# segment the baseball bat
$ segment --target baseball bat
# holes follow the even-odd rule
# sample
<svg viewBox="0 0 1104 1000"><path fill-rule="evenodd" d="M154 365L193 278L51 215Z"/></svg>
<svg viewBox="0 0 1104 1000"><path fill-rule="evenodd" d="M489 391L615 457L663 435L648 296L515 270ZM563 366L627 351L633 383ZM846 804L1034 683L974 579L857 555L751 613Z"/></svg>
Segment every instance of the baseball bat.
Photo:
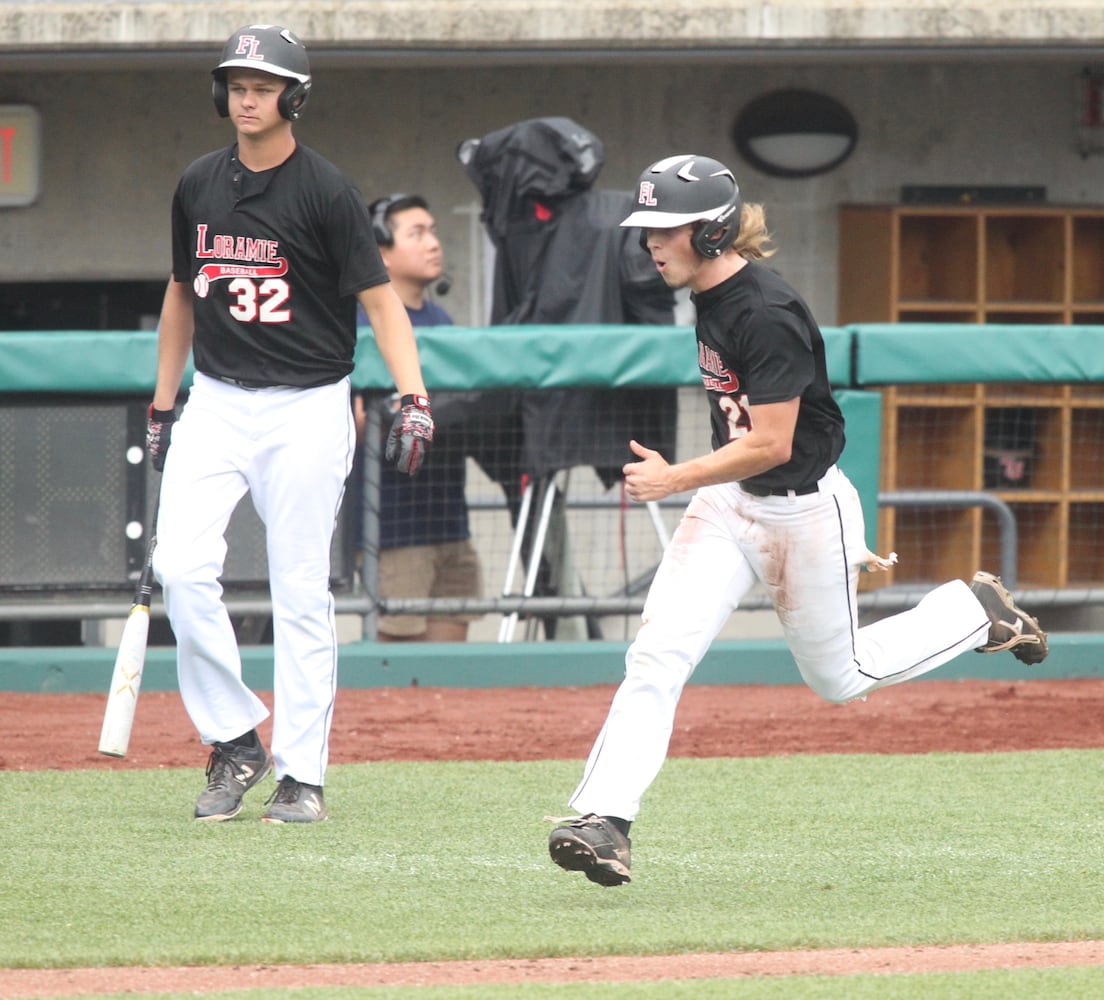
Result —
<svg viewBox="0 0 1104 1000"><path fill-rule="evenodd" d="M153 554L156 544L156 535L152 534L148 545L145 564L139 579L133 603L123 630L113 669L98 749L101 754L122 759L127 753L145 661L150 620L150 604L153 584L152 565Z"/></svg>

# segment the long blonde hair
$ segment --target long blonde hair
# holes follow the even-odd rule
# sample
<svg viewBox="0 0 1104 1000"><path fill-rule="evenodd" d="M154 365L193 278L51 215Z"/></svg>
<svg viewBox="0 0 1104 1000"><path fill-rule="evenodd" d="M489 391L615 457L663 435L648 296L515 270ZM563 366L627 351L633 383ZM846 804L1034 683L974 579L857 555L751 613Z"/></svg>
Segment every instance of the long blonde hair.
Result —
<svg viewBox="0 0 1104 1000"><path fill-rule="evenodd" d="M742 208L739 235L730 249L747 260L762 259L772 256L776 252L775 248L767 248L766 244L773 239L766 226L765 211L762 205L757 203L745 203Z"/></svg>

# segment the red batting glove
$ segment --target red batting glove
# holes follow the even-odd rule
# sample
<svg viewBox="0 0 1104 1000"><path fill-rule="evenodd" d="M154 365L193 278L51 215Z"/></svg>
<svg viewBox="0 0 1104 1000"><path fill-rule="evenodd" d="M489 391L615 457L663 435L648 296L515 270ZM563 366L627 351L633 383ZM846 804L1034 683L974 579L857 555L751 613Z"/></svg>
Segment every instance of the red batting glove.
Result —
<svg viewBox="0 0 1104 1000"><path fill-rule="evenodd" d="M424 396L408 394L402 397L399 411L395 415L387 439L385 451L386 460L394 463L399 470L413 476L421 466L428 448L433 439L434 426L429 399Z"/></svg>
<svg viewBox="0 0 1104 1000"><path fill-rule="evenodd" d="M166 454L171 442L172 426L176 419L175 411L171 409L167 411L156 410L151 402L148 412L146 442L146 449L151 461L153 468L159 472L163 470Z"/></svg>

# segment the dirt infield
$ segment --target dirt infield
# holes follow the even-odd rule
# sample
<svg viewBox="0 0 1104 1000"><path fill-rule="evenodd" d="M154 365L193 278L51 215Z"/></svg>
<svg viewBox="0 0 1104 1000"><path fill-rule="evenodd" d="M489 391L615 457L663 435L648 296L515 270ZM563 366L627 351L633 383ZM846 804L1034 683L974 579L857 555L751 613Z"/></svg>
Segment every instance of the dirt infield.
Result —
<svg viewBox="0 0 1104 1000"><path fill-rule="evenodd" d="M1057 681L920 681L880 691L867 701L840 706L822 701L804 686L688 686L680 703L671 745L671 756L700 757L784 755L799 753L857 753L992 752L1041 749L1104 747L1104 679ZM332 763L387 760L523 760L584 758L604 718L614 689L600 687L463 689L421 688L343 689L339 692L332 733ZM0 698L0 725L6 736L0 748L0 770L203 766L207 758L175 692L142 692L128 756L123 761L104 757L96 752L105 696L5 693ZM260 695L271 706L271 694Z"/></svg>
<svg viewBox="0 0 1104 1000"><path fill-rule="evenodd" d="M914 948L849 949L735 954L710 954L374 964L176 968L0 970L0 989L7 1000L118 993L186 992L195 996L214 991L288 989L323 986L356 986L506 985L523 983L578 984L776 976L881 974L1104 965L1104 942L1049 942Z"/></svg>
<svg viewBox="0 0 1104 1000"><path fill-rule="evenodd" d="M710 757L829 753L989 752L1104 747L1104 679L1057 681L923 681L881 691L867 701L841 706L826 704L802 686L689 686L681 701L671 745L671 756ZM1104 965L1104 941L746 954L333 966L271 967L0 970L0 996L12 998L66 996L128 991L134 993L334 985L615 981L775 975L915 972L1058 965ZM614 688L600 688L404 689L341 689L332 734L332 763L385 760L523 760L583 758L606 713ZM102 757L97 751L104 696L9 693L0 696L0 726L6 735L0 755L0 770L202 767L207 759L175 693L147 692L141 695L131 749L125 761Z"/></svg>

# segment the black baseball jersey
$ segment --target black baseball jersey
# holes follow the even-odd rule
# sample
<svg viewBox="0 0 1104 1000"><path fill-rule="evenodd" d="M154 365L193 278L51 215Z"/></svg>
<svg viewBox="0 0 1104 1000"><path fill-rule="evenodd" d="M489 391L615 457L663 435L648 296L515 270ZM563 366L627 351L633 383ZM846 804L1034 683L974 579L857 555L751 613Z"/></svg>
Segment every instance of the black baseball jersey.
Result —
<svg viewBox="0 0 1104 1000"><path fill-rule="evenodd" d="M750 428L749 407L801 398L790 461L746 481L770 488L795 488L813 484L836 462L844 446L844 420L830 389L822 333L804 301L778 274L753 260L721 284L692 296L697 312L696 328L700 371L709 399L714 450L746 433Z"/></svg>
<svg viewBox="0 0 1104 1000"><path fill-rule="evenodd" d="M194 363L198 371L260 385L316 386L335 382L353 370L356 341L356 292L389 280L374 237L365 201L352 182L323 157L301 143L284 163L268 171L251 172L237 160L237 145L202 156L186 169L177 187L172 208L173 278L193 287L195 320Z"/></svg>

